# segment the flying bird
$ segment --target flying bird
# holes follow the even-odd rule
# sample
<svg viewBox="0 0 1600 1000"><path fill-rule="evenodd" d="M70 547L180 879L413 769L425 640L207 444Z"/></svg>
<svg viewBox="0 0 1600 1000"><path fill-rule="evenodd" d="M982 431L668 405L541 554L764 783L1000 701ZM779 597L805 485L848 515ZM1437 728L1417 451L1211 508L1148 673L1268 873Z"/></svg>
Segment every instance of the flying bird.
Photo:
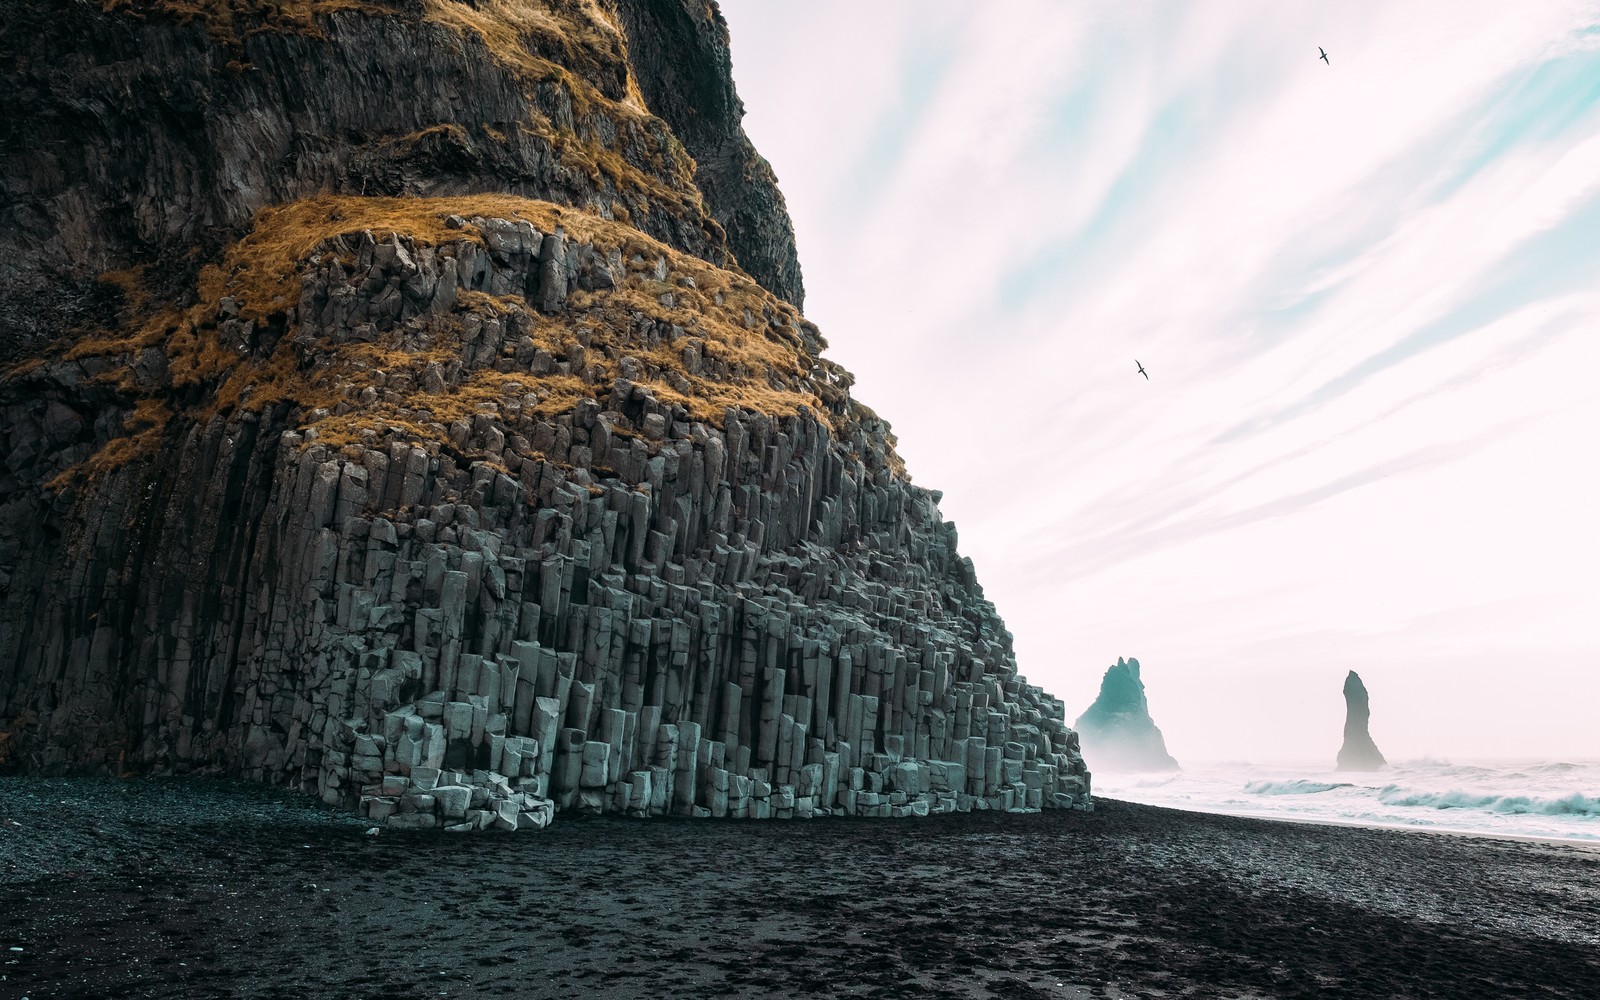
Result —
<svg viewBox="0 0 1600 1000"><path fill-rule="evenodd" d="M1327 54L1323 48L1319 46L1319 58L1327 64L1331 66L1331 63L1328 58Z"/></svg>
<svg viewBox="0 0 1600 1000"><path fill-rule="evenodd" d="M1142 375L1148 380L1148 376L1147 372L1143 369L1142 364L1136 360L1136 365L1138 373Z"/></svg>

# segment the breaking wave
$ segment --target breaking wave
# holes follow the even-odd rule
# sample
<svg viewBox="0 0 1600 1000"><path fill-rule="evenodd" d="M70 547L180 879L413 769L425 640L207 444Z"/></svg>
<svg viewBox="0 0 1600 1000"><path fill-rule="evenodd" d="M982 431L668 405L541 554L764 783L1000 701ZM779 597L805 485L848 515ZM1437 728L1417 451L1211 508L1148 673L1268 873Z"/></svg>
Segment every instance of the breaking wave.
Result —
<svg viewBox="0 0 1600 1000"><path fill-rule="evenodd" d="M1536 765L1532 769L1537 772L1566 774L1572 772L1582 770L1582 765L1566 762L1557 761Z"/></svg>
<svg viewBox="0 0 1600 1000"><path fill-rule="evenodd" d="M1472 809L1512 815L1531 814L1562 816L1600 817L1600 799L1577 793L1555 798L1520 795L1477 794L1456 790L1437 792L1414 791L1391 785L1380 790L1378 798L1384 805L1440 809Z"/></svg>
<svg viewBox="0 0 1600 1000"><path fill-rule="evenodd" d="M1313 794L1337 789L1355 787L1351 782L1320 782L1302 779L1286 781L1250 781L1244 787L1244 791L1252 794L1265 795L1286 795Z"/></svg>
<svg viewBox="0 0 1600 1000"><path fill-rule="evenodd" d="M1302 765L1223 764L1206 767L1193 766L1157 781L1109 776L1096 781L1097 795L1177 808L1257 816L1600 842L1600 760L1552 760L1457 761L1425 759L1395 762L1376 774L1359 776Z"/></svg>

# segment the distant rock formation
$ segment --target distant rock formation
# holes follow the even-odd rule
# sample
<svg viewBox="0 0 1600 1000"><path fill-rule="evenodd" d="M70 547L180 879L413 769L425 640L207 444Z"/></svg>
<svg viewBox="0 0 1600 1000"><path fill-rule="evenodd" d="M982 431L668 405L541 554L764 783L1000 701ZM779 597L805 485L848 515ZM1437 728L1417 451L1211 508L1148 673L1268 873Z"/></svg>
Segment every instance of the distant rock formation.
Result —
<svg viewBox="0 0 1600 1000"><path fill-rule="evenodd" d="M1387 762L1371 738L1368 728L1370 714L1368 692L1357 673L1350 670L1345 680L1343 689L1347 707L1347 716L1344 731L1344 741L1338 756L1336 769L1340 771L1374 771L1386 766Z"/></svg>
<svg viewBox="0 0 1600 1000"><path fill-rule="evenodd" d="M1119 657L1117 663L1106 671L1097 700L1076 722L1086 760L1099 771L1162 771L1179 769L1178 763L1167 752L1161 732L1150 717L1138 659L1130 658L1125 661Z"/></svg>

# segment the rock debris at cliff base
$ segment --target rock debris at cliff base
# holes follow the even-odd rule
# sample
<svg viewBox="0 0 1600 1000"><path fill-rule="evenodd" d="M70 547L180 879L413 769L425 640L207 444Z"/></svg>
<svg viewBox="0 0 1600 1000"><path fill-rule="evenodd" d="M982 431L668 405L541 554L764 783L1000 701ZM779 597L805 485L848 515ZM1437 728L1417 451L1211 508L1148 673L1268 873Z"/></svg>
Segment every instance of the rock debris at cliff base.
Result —
<svg viewBox="0 0 1600 1000"><path fill-rule="evenodd" d="M104 300L94 317L10 368L0 383L0 548L6 575L0 622L0 756L24 770L234 774L303 789L393 828L514 831L544 827L557 812L776 818L1090 807L1088 774L1059 702L1018 678L1010 639L929 492L906 479L886 424L849 396L850 375L820 356L824 342L789 301L738 269L687 169L673 165L667 126L638 110L618 29L607 21L594 30L615 43L543 55L506 78L536 121L527 156L556 156L549 184L520 173L516 193L431 194L413 143L385 146L406 168L389 178L403 193L272 198L197 263L131 250L92 277ZM258 53L263 74L283 38L333 64L370 29L437 42L441 14L469 15L441 1L416 23L346 13L316 22L322 35L225 37L213 24L119 29ZM477 7L461 38L483 37L500 64L525 25L491 3ZM68 178L141 226L151 223L93 172ZM584 181L558 161L576 145L603 168ZM85 238L61 216L49 252ZM607 6L555 4L554 13L603 15ZM315 113L345 114L350 103L335 99ZM393 58L427 60L409 43Z"/></svg>

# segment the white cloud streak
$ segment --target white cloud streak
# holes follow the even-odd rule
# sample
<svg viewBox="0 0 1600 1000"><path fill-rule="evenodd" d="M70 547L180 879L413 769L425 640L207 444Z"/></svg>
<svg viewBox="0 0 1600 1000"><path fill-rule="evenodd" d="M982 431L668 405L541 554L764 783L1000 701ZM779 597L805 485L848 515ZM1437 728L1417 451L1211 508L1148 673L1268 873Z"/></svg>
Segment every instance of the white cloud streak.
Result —
<svg viewBox="0 0 1600 1000"><path fill-rule="evenodd" d="M1600 241L1590 238L1600 213L1600 3L1121 4L773 3L724 0L748 131L776 169L797 225L810 314L857 377L857 394L893 422L912 474L945 492L944 508L1016 638L1022 670L1081 710L1118 654L1140 656L1157 720L1179 759L1329 757L1338 746L1343 670L1360 669L1373 692L1375 736L1390 755L1600 754L1591 708L1600 702L1600 470L1592 443L1600 421Z"/></svg>

